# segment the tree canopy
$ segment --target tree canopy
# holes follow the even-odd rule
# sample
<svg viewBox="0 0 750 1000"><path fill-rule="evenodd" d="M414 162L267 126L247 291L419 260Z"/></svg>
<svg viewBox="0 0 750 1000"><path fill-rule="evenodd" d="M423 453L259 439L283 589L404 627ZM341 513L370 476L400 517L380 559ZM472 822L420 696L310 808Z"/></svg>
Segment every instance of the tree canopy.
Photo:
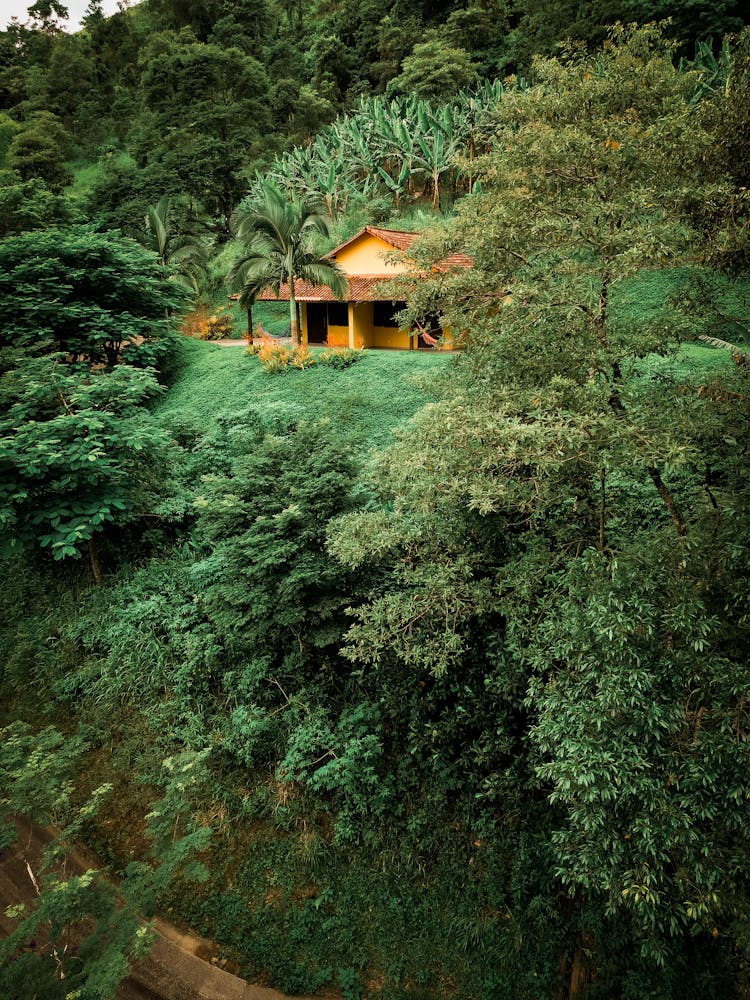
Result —
<svg viewBox="0 0 750 1000"><path fill-rule="evenodd" d="M392 584L359 608L347 655L384 676L407 668L459 688L469 663L482 654L482 684L502 694L495 727L510 755L475 792L490 803L515 779L518 756L528 767L527 779L548 803L553 870L563 894L585 912L600 913L602 934L590 930L579 947L605 950L608 920L626 921L646 960L659 967L684 935L702 935L732 916L745 892L732 867L733 851L744 853L747 751L742 690L745 542L748 535L745 458L736 437L747 418L747 382L741 371L706 386L655 360L705 329L706 312L696 314L689 288L710 279L699 267L705 234L691 223L693 202L731 197L726 178L704 166L714 143L711 119L689 106L690 85L647 31L618 33L611 49L598 57L536 63L539 85L502 101L501 122L512 138L480 164L483 191L464 200L456 220L440 240L471 249L474 271L440 283L438 292L450 324L472 338L444 400L417 417L411 435L382 456L378 479L387 511L353 515L333 534L334 549L350 568L390 560ZM661 290L647 307L632 300L650 286ZM424 282L417 310L432 293Z"/></svg>
<svg viewBox="0 0 750 1000"><path fill-rule="evenodd" d="M111 996L139 937L136 911L169 913L217 943L217 960L295 995L337 990L348 1000L542 1000L724 1000L750 990L748 844L749 375L748 33L720 39L745 16L739 4L684 4L669 25L611 23L663 15L659 3L457 2L150 0L105 19L93 0L79 35L60 33L61 5L41 2L0 36L0 275L0 729L0 847L12 842L11 817L62 825L33 906L9 905L0 953L0 994ZM389 285L403 325L435 317L456 352L240 349L179 339L182 266L208 255L195 316L234 317L224 279L282 335L286 308L257 300L262 289L288 287L291 333L297 341L296 281L347 288L326 253L373 222L422 233L407 250L415 268ZM121 903L100 867L83 880L64 878L57 864L77 837L99 850L128 893ZM81 915L95 931L78 953L51 951ZM471 255L472 267L445 270L454 250Z"/></svg>
<svg viewBox="0 0 750 1000"><path fill-rule="evenodd" d="M230 281L240 292L240 303L247 309L261 289L272 288L278 295L281 285L287 285L289 295L292 344L299 345L299 322L295 292L295 282L301 280L329 286L340 298L346 293L346 281L335 261L326 260L315 248L314 236L328 236L328 223L312 201L291 202L270 182L261 188L261 201L240 211L238 218L238 237L247 243L247 249L230 273Z"/></svg>
<svg viewBox="0 0 750 1000"><path fill-rule="evenodd" d="M94 365L103 363L110 368L123 359L153 367L168 362L176 347L174 335L164 320L164 308L177 306L182 300L182 291L163 276L153 255L118 233L99 233L87 226L74 226L63 229L45 229L21 234L0 242L0 324L0 347L37 355L55 351Z"/></svg>

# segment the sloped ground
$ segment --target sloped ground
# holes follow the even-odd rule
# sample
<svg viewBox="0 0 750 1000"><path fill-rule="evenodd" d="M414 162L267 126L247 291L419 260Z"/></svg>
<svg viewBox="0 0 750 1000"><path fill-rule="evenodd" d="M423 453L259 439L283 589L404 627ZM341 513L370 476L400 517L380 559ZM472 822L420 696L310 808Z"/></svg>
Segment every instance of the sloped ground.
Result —
<svg viewBox="0 0 750 1000"><path fill-rule="evenodd" d="M354 365L341 371L319 365L304 371L291 371L278 375L267 373L257 358L248 356L244 350L185 338L183 371L156 408L157 418L166 425L191 423L203 433L210 433L220 420L232 426L252 421L252 411L283 417L308 420L327 418L338 428L352 437L364 451L390 443L394 429L401 426L432 398L431 379L449 368L454 356L441 352L372 351Z"/></svg>
<svg viewBox="0 0 750 1000"><path fill-rule="evenodd" d="M312 998L291 998L275 990L250 984L213 964L211 960L215 953L215 945L211 942L180 930L161 920L156 920L156 940L148 955L134 966L131 974L118 991L116 1000L312 1000ZM4 915L6 907L20 902L33 903L35 890L26 866L27 859L33 871L37 869L40 857L51 836L49 831L18 822L20 839L0 857L0 935L6 936L15 923ZM96 859L82 851L69 857L68 874L80 874L88 869L100 867Z"/></svg>

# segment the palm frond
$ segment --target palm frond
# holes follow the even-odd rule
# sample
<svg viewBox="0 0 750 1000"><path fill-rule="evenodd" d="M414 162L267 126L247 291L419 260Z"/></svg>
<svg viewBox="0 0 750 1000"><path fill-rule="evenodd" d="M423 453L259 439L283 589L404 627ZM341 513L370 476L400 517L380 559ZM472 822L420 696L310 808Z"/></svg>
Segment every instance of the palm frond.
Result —
<svg viewBox="0 0 750 1000"><path fill-rule="evenodd" d="M259 288L277 286L286 278L281 269L273 262L261 256L253 256L244 258L232 267L228 276L228 281L233 291L240 291L248 285L253 285Z"/></svg>
<svg viewBox="0 0 750 1000"><path fill-rule="evenodd" d="M750 366L750 353L747 351L728 341L707 335L699 335L698 339L716 348L730 352L735 363L745 366Z"/></svg>
<svg viewBox="0 0 750 1000"><path fill-rule="evenodd" d="M281 284L292 283L297 278L329 286L339 298L345 297L348 287L345 277L336 264L327 260L314 250L313 239L316 234L327 237L329 233L327 220L322 213L323 207L319 201L307 199L301 202L289 201L274 184L266 182L259 185L256 199L237 213L237 234L239 239L247 242L246 251L229 273L228 280L234 290L240 290L241 302L251 302L252 296L263 288L273 288L277 295Z"/></svg>
<svg viewBox="0 0 750 1000"><path fill-rule="evenodd" d="M344 299L348 293L348 283L346 277L339 267L332 262L326 262L318 260L309 260L301 263L297 269L297 276L316 285L324 285L330 288L339 300Z"/></svg>
<svg viewBox="0 0 750 1000"><path fill-rule="evenodd" d="M154 243L154 247L160 258L164 258L167 241L167 236L166 213L160 210L163 199L155 206L148 206L145 219L146 227L153 239Z"/></svg>
<svg viewBox="0 0 750 1000"><path fill-rule="evenodd" d="M259 200L239 212L237 234L240 239L244 240L262 233L281 247L288 248L295 221L291 206L274 184L265 181L260 187Z"/></svg>

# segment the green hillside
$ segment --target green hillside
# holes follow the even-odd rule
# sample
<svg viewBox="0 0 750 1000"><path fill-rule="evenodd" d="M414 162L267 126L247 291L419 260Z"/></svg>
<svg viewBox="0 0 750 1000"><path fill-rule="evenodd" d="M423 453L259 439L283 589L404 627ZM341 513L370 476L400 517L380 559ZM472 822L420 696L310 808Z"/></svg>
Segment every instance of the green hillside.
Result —
<svg viewBox="0 0 750 1000"><path fill-rule="evenodd" d="M697 2L664 8L647 2L561 5L454 0L420 5L260 0L146 0L107 19L93 0L79 34L62 33L63 5L38 2L0 34L0 871L10 856L35 891L0 906L0 997L15 1000L108 1000L151 941L144 919L156 916L209 938L215 964L290 994L365 1000L717 1000L750 996L750 727L748 722L750 587L750 37L742 4ZM396 260L410 266L370 311L374 274L358 299L326 255L369 225L392 227ZM348 304L348 343L402 344L406 350L307 347L293 301L306 282L328 287L302 296ZM52 839L44 858L27 857L18 821L34 824ZM95 850L102 868L71 877L65 858L82 846ZM333 305L315 328L346 344L342 305ZM358 324L366 312L382 339L366 340ZM284 285L291 301L263 301Z"/></svg>
<svg viewBox="0 0 750 1000"><path fill-rule="evenodd" d="M336 425L361 449L383 445L390 437L393 429L403 425L429 397L430 376L442 374L451 362L449 355L436 353L369 352L359 363L340 371L318 365L307 371L291 371L280 376L269 374L257 359L248 356L244 347L220 347L209 343L191 342L186 345L186 362L183 372L157 410L159 419L167 424L175 420L191 420L203 431L221 421L228 422L248 409L258 410L265 417L312 420L326 418Z"/></svg>

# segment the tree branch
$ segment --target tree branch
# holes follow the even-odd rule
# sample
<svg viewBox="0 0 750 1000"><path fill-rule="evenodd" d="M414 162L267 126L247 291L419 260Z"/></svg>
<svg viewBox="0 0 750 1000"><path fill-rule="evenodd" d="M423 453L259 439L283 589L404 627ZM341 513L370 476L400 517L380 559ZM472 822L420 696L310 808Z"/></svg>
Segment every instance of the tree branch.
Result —
<svg viewBox="0 0 750 1000"><path fill-rule="evenodd" d="M682 537L686 536L687 532L687 528L679 512L673 496L664 483L661 477L659 470L654 466L648 466L647 471L655 487L671 516L678 534Z"/></svg>

